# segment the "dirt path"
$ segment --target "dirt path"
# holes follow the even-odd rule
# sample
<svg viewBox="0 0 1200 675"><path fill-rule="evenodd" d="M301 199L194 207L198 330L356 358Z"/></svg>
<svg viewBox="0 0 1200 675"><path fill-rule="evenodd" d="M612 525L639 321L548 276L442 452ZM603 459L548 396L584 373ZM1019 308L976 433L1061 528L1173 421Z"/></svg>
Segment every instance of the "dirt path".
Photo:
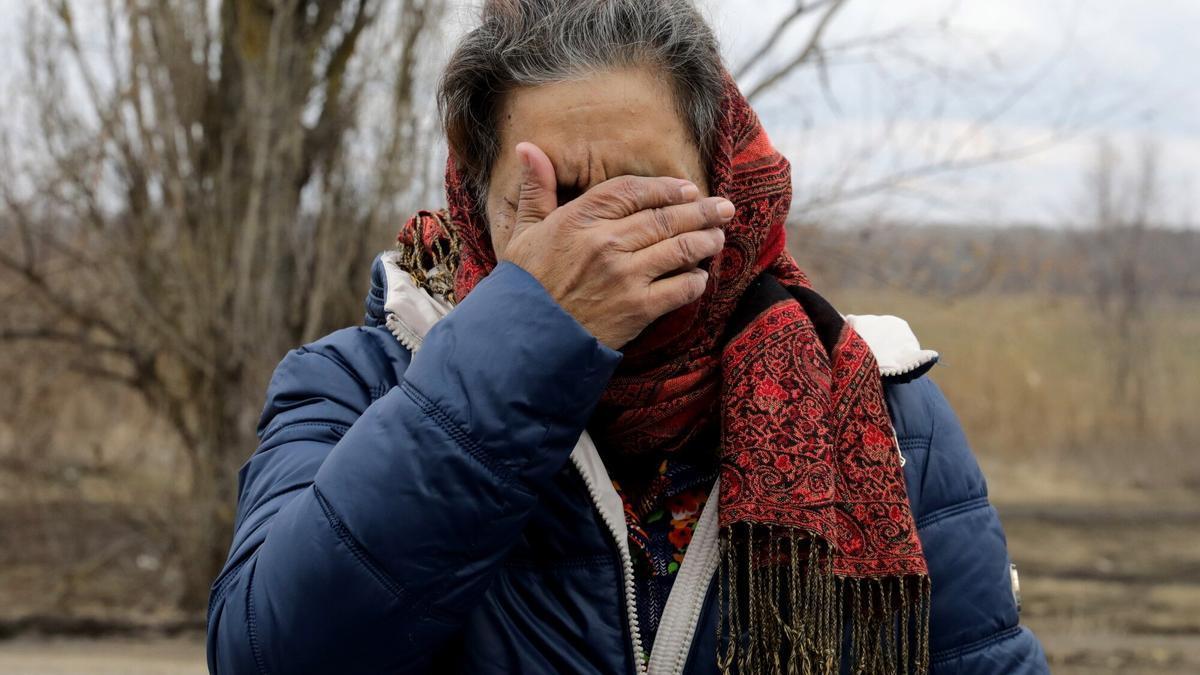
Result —
<svg viewBox="0 0 1200 675"><path fill-rule="evenodd" d="M1046 647L1055 675L1155 675L1200 673L1200 504L1161 508L1149 506L1102 507L1021 505L999 507L1009 540L1010 552L1021 573L1023 603L1022 620L1037 633Z"/></svg>
<svg viewBox="0 0 1200 675"><path fill-rule="evenodd" d="M163 639L148 641L117 639L86 640L82 639L56 640L22 639L0 643L0 673L7 675L201 675L207 673L202 637L185 639Z"/></svg>

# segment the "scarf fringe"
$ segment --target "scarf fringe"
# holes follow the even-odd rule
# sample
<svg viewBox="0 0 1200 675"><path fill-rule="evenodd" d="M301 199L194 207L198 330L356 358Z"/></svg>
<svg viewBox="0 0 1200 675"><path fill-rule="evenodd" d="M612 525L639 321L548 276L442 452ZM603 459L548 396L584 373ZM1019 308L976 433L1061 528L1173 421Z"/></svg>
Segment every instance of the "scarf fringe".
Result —
<svg viewBox="0 0 1200 675"><path fill-rule="evenodd" d="M721 529L718 598L720 617L717 626L718 667L722 675L838 675L845 660L855 675L924 675L929 669L929 636L930 584L927 574L870 578L835 575L831 545L798 529L758 523L735 523Z"/></svg>
<svg viewBox="0 0 1200 675"><path fill-rule="evenodd" d="M398 265L412 276L415 284L433 295L439 295L445 298L452 304L456 304L455 287L457 269L461 257L462 241L453 225L447 209L433 211L423 210L414 215L405 225L397 239L395 249L399 254ZM426 236L430 231L438 236Z"/></svg>

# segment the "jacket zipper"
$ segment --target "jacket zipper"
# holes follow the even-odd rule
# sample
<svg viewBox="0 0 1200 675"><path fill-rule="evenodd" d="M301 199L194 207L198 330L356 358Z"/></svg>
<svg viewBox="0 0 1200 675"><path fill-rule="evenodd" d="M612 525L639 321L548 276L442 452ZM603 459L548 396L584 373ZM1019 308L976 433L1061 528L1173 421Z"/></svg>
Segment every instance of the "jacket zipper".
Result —
<svg viewBox="0 0 1200 675"><path fill-rule="evenodd" d="M413 353L417 351L424 340L397 316L394 314L390 313L386 315L385 324L389 330L406 349Z"/></svg>
<svg viewBox="0 0 1200 675"><path fill-rule="evenodd" d="M636 593L634 581L632 559L625 536L624 522L618 525L601 506L601 497L593 476L586 470L577 454L572 452L571 459L585 483L593 504L617 546L621 561L621 567L624 584L626 616L630 631L636 671L638 675L647 675L648 671L647 659L643 656L642 643L637 614Z"/></svg>

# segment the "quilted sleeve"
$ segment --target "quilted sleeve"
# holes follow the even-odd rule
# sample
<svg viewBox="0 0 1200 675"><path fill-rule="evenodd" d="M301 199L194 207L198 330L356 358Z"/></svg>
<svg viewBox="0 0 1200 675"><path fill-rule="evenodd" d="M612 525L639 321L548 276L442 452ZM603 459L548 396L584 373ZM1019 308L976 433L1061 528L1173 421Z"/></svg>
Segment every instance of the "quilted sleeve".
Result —
<svg viewBox="0 0 1200 675"><path fill-rule="evenodd" d="M621 355L602 345L550 298L540 284L520 268L505 262L429 333L421 349L410 358L381 328L346 329L286 356L273 374L259 428L260 446L240 472L238 514L230 556L212 590L208 620L208 666L212 673L336 673L429 672L431 656L454 632L481 597L549 482L566 461Z"/></svg>
<svg viewBox="0 0 1200 675"><path fill-rule="evenodd" d="M942 392L927 375L907 383L888 386L888 396L905 465L909 496L929 567L932 587L931 628L931 672L935 675L1040 675L1050 672L1042 649L1033 633L1020 624L1010 574L1010 563L1005 536L997 513L988 500L987 485L958 420Z"/></svg>

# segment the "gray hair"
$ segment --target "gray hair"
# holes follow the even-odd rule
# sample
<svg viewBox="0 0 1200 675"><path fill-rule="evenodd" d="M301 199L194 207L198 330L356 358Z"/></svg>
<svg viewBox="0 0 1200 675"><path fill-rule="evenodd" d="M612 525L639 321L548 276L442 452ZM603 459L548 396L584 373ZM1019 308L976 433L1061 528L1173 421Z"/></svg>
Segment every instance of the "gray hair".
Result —
<svg viewBox="0 0 1200 675"><path fill-rule="evenodd" d="M706 167L709 161L723 93L723 68L716 39L692 0L486 0L479 25L461 40L451 57L439 85L438 104L449 147L480 207L487 193L489 174L500 151L496 121L502 96L514 89L572 80L603 71L626 67L647 66L659 69L672 83L678 110L691 133Z"/></svg>

